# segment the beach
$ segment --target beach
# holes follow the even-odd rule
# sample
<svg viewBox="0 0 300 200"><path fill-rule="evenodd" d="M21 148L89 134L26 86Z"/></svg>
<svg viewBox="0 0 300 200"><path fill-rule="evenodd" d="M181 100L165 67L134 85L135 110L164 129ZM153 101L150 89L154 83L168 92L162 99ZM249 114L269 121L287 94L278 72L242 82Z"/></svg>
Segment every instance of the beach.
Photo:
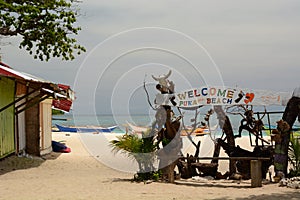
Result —
<svg viewBox="0 0 300 200"><path fill-rule="evenodd" d="M268 181L263 181L263 186L258 188L251 188L251 180L236 181L230 180L209 180L200 178L196 179L182 180L176 180L174 184L158 182L143 182L139 183L131 181L133 177L134 173L125 170L121 171L113 168L107 164L103 164L97 157L97 152L93 152L93 147L89 147L88 139L84 140L79 133L63 133L57 132L53 134L53 140L64 142L67 146L71 148L71 153L57 153L53 152L41 158L21 157L12 156L1 161L0 164L0 199L6 200L13 199L109 199L120 199L124 200L131 199L168 199L172 200L183 199L285 199L300 199L300 194L298 190L285 187L279 187L278 183L271 183ZM94 136L90 135L90 141L96 140L98 133ZM226 164L222 164L221 171L226 169ZM123 161L119 160L121 166ZM242 139L238 139L242 143Z"/></svg>

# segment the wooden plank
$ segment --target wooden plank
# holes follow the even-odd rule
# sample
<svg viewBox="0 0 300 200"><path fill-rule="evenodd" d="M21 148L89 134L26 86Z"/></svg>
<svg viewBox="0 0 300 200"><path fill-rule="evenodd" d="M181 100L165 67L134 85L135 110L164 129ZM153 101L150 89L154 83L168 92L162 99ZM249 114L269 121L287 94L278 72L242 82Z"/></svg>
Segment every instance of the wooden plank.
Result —
<svg viewBox="0 0 300 200"><path fill-rule="evenodd" d="M15 151L15 147L14 126L14 105L11 105L5 109L1 112L0 113L0 158L4 157L14 152ZM14 101L15 83L14 81L5 77L0 77L0 108L1 108Z"/></svg>
<svg viewBox="0 0 300 200"><path fill-rule="evenodd" d="M52 107L51 109L52 103L52 99L47 99L41 102L40 103L40 131L41 129L40 136L40 154L43 155L51 152L52 150Z"/></svg>
<svg viewBox="0 0 300 200"><path fill-rule="evenodd" d="M40 135L39 116L39 104L35 104L35 105L25 110L25 120L26 140L26 152L29 154L37 156L40 156Z"/></svg>
<svg viewBox="0 0 300 200"><path fill-rule="evenodd" d="M267 161L271 159L267 157L198 157L195 159L200 160L209 160L213 159L226 160L256 160ZM186 159L186 157L181 157L181 159Z"/></svg>
<svg viewBox="0 0 300 200"><path fill-rule="evenodd" d="M262 187L262 176L261 167L262 165L261 160L251 160L251 187Z"/></svg>

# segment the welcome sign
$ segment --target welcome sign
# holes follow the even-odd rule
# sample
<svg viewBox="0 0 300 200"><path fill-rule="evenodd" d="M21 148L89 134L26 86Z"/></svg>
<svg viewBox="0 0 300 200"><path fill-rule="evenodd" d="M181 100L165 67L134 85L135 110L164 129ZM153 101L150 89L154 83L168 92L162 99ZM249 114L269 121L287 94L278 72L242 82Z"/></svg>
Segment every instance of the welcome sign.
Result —
<svg viewBox="0 0 300 200"><path fill-rule="evenodd" d="M223 86L217 87L209 87L205 87L195 88L184 91L177 93L171 95L175 97L176 106L189 108L196 107L204 105L251 105L285 105L288 100L291 96L291 93L276 92L261 90L256 90L236 88L224 87ZM161 99L156 104L165 105L172 105L165 100L170 99L170 94L158 94L156 99ZM164 101L161 100L164 99Z"/></svg>
<svg viewBox="0 0 300 200"><path fill-rule="evenodd" d="M291 97L291 94L259 90L242 89L238 88L220 87L202 87L188 90L175 94L177 106L182 107L193 107L203 105L238 105L242 104L251 105L284 105L289 97Z"/></svg>

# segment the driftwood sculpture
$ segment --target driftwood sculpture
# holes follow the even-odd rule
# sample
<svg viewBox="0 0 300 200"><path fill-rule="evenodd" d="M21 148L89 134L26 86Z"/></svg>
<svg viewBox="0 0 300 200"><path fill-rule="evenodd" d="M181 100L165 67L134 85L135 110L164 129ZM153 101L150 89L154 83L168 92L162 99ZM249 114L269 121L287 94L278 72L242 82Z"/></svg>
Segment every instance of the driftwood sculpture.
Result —
<svg viewBox="0 0 300 200"><path fill-rule="evenodd" d="M177 165L181 178L187 179L192 177L195 176L211 176L215 178L217 178L217 175L218 163L203 163L199 162L198 158L199 154L200 142L198 142L195 154L194 156L192 155L186 154L188 155L184 158L179 158Z"/></svg>
<svg viewBox="0 0 300 200"><path fill-rule="evenodd" d="M269 168L273 163L274 150L272 146L256 146L252 152L235 145L235 138L229 117L226 115L221 106L214 106L214 110L211 110L206 114L205 119L209 125L209 117L215 112L219 121L219 126L222 127L223 134L222 137L215 140L215 149L211 163L200 163L197 158L199 154L199 147L194 156L190 155L186 155L188 157L179 159L178 165L177 165L182 178L190 178L193 176L208 176L208 175L218 179L221 178L227 178L229 177L233 179L249 179L251 176L251 168L250 166L251 160L246 158L254 157L257 158L261 157L263 160L262 162L261 173L263 178L266 178L266 174ZM229 171L223 175L217 171L218 167L219 156L221 146L229 156ZM252 113L247 117L252 117L253 115ZM255 124L251 129L251 130L255 129ZM251 122L255 122L254 117ZM266 160L264 158L270 158Z"/></svg>
<svg viewBox="0 0 300 200"><path fill-rule="evenodd" d="M175 121L171 121L171 112L172 112L170 108L165 108L167 113L166 120L164 127L159 131L157 136L158 144L161 142L163 148L158 150L158 156L160 160L159 165L159 169L161 169L163 174L163 179L169 181L167 182L173 183L175 179L174 176L174 169L178 161L179 154L182 147L182 143L179 132L180 126L180 122L178 117Z"/></svg>
<svg viewBox="0 0 300 200"><path fill-rule="evenodd" d="M169 182L174 182L174 169L177 163L181 148L182 144L179 132L180 132L180 122L181 116L177 117L174 121L173 119L172 121L174 113L171 107L168 102L171 102L175 107L176 103L174 101L174 96L167 94L173 94L175 86L173 82L168 80L168 78L171 74L171 69L168 74L157 77L152 75L153 79L159 82L156 86L156 89L159 90L160 94L165 95L170 98L165 102L160 105L159 106L155 115L156 119L152 126L152 131L157 125L158 131L157 135L158 145L161 143L163 148L158 150L158 156L160 160L159 167L162 171L164 180L165 178Z"/></svg>
<svg viewBox="0 0 300 200"><path fill-rule="evenodd" d="M219 160L215 157L219 157L220 152L221 144L215 141L215 149L213 155L213 157L217 159L212 159L211 163L203 163L197 162L197 158L199 153L199 146L197 149L195 156L187 155L186 161L180 158L178 166L182 178L190 178L196 175L211 176L217 178L226 178L230 175L234 174L236 171L236 166L234 161L230 160L229 167L230 172L223 175L217 171L218 167L218 162ZM222 108L222 106L214 106L214 109L209 110L206 115L204 119L209 125L209 120L211 115L215 112L219 121L219 126L222 127L222 130L225 135L224 141L227 140L228 147L235 148L235 141L232 127L229 119ZM199 174L197 173L196 169L198 168Z"/></svg>
<svg viewBox="0 0 300 200"><path fill-rule="evenodd" d="M243 149L239 146L234 147L225 142L221 139L217 139L217 143L224 149L226 154L230 157L257 157L270 158L270 160L266 161L262 161L262 177L265 178L269 167L273 164L273 160L274 150L272 146L264 147L260 146L256 146L253 151L253 152ZM241 174L243 179L248 179L251 177L250 170L250 160L236 160L235 163L238 172Z"/></svg>
<svg viewBox="0 0 300 200"><path fill-rule="evenodd" d="M197 156L195 156L187 154L186 160L185 158L180 158L178 161L177 165L180 175L181 178L186 179L190 178L194 176L199 176L199 175L196 169L193 165L193 164L197 162Z"/></svg>
<svg viewBox="0 0 300 200"><path fill-rule="evenodd" d="M157 77L156 78L153 74L152 77L156 82L157 80L159 84L158 85L160 86L162 94L163 93L168 93L169 91L170 83L168 79L171 74L172 71L170 69L168 73L169 74L163 75ZM171 91L174 92L174 90Z"/></svg>
<svg viewBox="0 0 300 200"><path fill-rule="evenodd" d="M174 94L174 83L168 80L171 74L171 69L167 74L157 77L152 75L152 78L158 82L156 89L162 94L156 100L157 107L156 119L152 127L152 131L158 126L157 138L164 148L159 150L158 155L161 158L160 163L163 173L167 178L169 182L174 182L174 168L176 163L181 174L182 178L189 178L195 175L209 175L217 177L218 157L220 153L220 147L223 148L230 158L243 157L266 157L271 159L262 163L262 174L264 178L268 168L272 163L273 154L274 152L272 146L258 146L258 140L266 142L260 135L263 128L263 123L261 118L256 120L253 116L253 111L246 108L242 116L243 117L239 128L238 135L234 135L230 120L223 110L221 106L214 106L214 111L217 115L219 122L219 126L222 128L225 138L220 138L215 141L215 150L213 155L214 159L208 164L204 165L198 162L199 144L195 155L189 155L185 158L178 158L182 144L180 137L180 117L173 121L173 114L172 106L176 106ZM283 133L281 129L276 136L276 132L272 133L278 138L275 141L275 145L279 153L276 153L275 160L278 164L274 171L286 173L287 171L289 137L289 133ZM297 117L300 118L300 93L299 96L293 96L290 100L283 116L283 121L284 119L291 128ZM233 175L237 172L241 173L244 179L250 178L250 160L245 159L241 160L230 159L229 175ZM235 145L235 137L241 137L243 129L256 136L256 146L252 152ZM244 94L240 91L239 97L234 101L237 103L243 98Z"/></svg>
<svg viewBox="0 0 300 200"><path fill-rule="evenodd" d="M232 126L229 118L225 113L222 107L223 106L214 106L214 109L217 115L217 117L219 121L219 126L222 127L223 134L225 134L225 136L224 140L227 140L228 145L232 147L235 147L235 139ZM236 171L236 169L234 161L230 160L229 163L229 173L230 175L235 173ZM219 142L215 142L215 150L213 156L214 157L219 157L220 152L220 148L221 146L217 143ZM218 163L218 159L214 159L213 158L212 163Z"/></svg>
<svg viewBox="0 0 300 200"><path fill-rule="evenodd" d="M255 119L254 117L254 113L252 109L252 105L250 109L249 110L247 106L239 105L238 107L243 109L244 110L244 114L238 113L231 113L234 114L239 114L243 119L241 120L238 132L238 135L234 135L234 138L241 137L242 135L242 131L245 130L256 136L256 141L255 139L256 145L256 146L260 145L258 144L259 140L261 140L263 144L268 142L262 139L262 134L263 127L264 125L262 120L266 113L263 114L259 119Z"/></svg>
<svg viewBox="0 0 300 200"><path fill-rule="evenodd" d="M272 146L266 147L259 147L257 143L257 144L253 152L248 151L241 148L235 145L235 140L236 136L233 134L233 130L230 121L228 117L223 110L221 106L215 106L214 109L218 117L220 127L222 127L223 132L225 135L224 139L220 138L215 141L215 149L213 157L218 157L220 152L220 147L222 147L228 155L230 157L266 157L271 159L268 161L263 161L262 166L262 172L264 179L269 166L272 164L273 148ZM238 172L242 175L242 178L246 179L250 178L250 160L237 160L231 159L229 165L229 176L234 177L235 173ZM262 129L260 124L261 120L255 120L252 110L246 110L245 115L247 116L242 121L239 130L239 135L241 132L244 128L252 133L258 133ZM214 159L211 163L217 163L219 159Z"/></svg>

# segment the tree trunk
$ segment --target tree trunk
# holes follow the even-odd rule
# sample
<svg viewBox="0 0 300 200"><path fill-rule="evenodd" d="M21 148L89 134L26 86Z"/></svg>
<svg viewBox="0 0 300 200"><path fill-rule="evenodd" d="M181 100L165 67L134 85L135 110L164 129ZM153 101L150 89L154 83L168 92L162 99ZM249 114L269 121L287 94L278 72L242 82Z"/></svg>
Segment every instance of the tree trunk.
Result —
<svg viewBox="0 0 300 200"><path fill-rule="evenodd" d="M167 140L167 142L163 142L163 144L164 148L159 151L158 155L160 160L159 167L162 171L163 175L168 181L168 182L173 183L175 179L174 176L174 169L178 161L179 156L181 148L182 148L182 141L178 132L180 128L180 121L178 120L172 122L171 119L171 114L172 110L169 106L165 106L166 113L165 130L163 130L162 135L163 133L163 138Z"/></svg>
<svg viewBox="0 0 300 200"><path fill-rule="evenodd" d="M227 142L229 146L234 147L235 147L235 142L234 135L231 123L229 117L227 116L222 108L222 106L214 106L214 109L217 115L218 121L219 119L219 124L223 131L226 135ZM234 160L230 160L229 163L229 168L230 174L236 173L236 169L235 162ZM220 151L219 147L217 148L215 148L214 156L218 156L217 153L218 155ZM213 163L218 163L218 161L214 160Z"/></svg>
<svg viewBox="0 0 300 200"><path fill-rule="evenodd" d="M300 113L300 98L296 97L292 97L289 101L284 112L282 119L287 122L290 126L290 130L292 130L293 125ZM278 156L279 158L282 162L282 166L277 166L277 168L275 164L275 170L277 175L277 172L281 171L286 175L287 175L288 159L288 151L290 139L290 134L286 134L280 143L275 143L275 147L277 144L277 148L279 148L283 153L282 155Z"/></svg>

